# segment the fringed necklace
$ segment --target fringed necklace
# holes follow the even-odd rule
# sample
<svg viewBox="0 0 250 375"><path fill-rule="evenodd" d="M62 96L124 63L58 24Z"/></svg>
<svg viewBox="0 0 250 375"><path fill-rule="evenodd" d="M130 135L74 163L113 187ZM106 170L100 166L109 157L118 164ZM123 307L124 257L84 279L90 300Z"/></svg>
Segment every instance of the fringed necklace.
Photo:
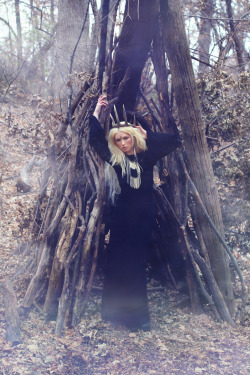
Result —
<svg viewBox="0 0 250 375"><path fill-rule="evenodd" d="M140 187L141 183L141 174L143 170L140 164L139 164L137 156L135 150L133 155L130 156L133 157L133 160L130 159L129 156L126 156L125 159L126 167L125 165L127 180L127 182L132 188L137 189Z"/></svg>

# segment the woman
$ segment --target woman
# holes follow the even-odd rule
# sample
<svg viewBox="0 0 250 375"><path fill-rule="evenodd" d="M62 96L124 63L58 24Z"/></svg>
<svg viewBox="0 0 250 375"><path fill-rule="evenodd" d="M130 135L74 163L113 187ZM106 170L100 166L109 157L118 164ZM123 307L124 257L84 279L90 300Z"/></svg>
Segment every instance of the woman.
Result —
<svg viewBox="0 0 250 375"><path fill-rule="evenodd" d="M148 309L146 275L146 257L150 244L153 225L153 167L158 160L176 149L180 144L179 136L174 135L154 133L149 129L145 130L140 125L134 126L127 122L120 122L111 129L107 142L103 129L98 120L101 108L107 106L106 96L100 96L93 115L90 119L90 142L102 159L112 165L119 181L119 194L111 216L110 231L110 239L107 251L107 262L105 273L102 303L102 319L123 324L132 331L140 329L150 330L150 318Z"/></svg>

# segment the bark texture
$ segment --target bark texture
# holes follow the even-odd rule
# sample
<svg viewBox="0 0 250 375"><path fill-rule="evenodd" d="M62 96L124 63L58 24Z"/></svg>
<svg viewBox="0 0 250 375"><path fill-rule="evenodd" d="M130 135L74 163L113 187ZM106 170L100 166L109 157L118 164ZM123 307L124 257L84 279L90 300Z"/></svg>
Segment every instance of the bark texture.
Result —
<svg viewBox="0 0 250 375"><path fill-rule="evenodd" d="M200 194L209 214L222 236L224 236L224 232L219 199L205 135L204 124L202 118L201 109L192 66L179 0L176 1L171 0L161 2L161 9L164 28L164 33L165 45L172 75L175 93L176 102L181 123L187 158L191 176ZM200 221L200 226L209 255L212 269L220 289L228 306L230 313L234 313L234 304L233 293L228 261L223 247L206 220L200 211L199 215Z"/></svg>
<svg viewBox="0 0 250 375"><path fill-rule="evenodd" d="M176 219L172 218L176 224L177 220L178 225L171 225L171 239L167 245L165 251L177 253L185 259L185 271L193 313L201 313L201 308L197 284L193 272L193 268L188 255L188 251L183 234L178 228L181 226L185 227L187 220L187 197L188 195L186 179L177 158L177 152L169 155L168 159L163 161L163 168L168 171L169 177L169 182L165 188L165 193L171 202L174 213L175 211ZM168 77L170 73L166 66L164 45L162 31L161 17L159 17L157 34L155 36L153 44L153 60L156 77L156 83L162 123L162 128L168 133L177 133L178 131L170 107L169 92ZM173 238L175 238L178 243L173 243Z"/></svg>
<svg viewBox="0 0 250 375"><path fill-rule="evenodd" d="M20 12L20 2L19 0L15 0L15 11L16 19L17 37L17 48L18 66L20 67L22 63L23 56L22 37L22 30Z"/></svg>
<svg viewBox="0 0 250 375"><path fill-rule="evenodd" d="M244 49L243 45L240 40L238 35L237 30L235 26L235 22L233 20L233 13L231 0L226 0L226 6L228 18L230 19L229 21L230 29L233 41L234 41L235 49L237 57L238 63L240 70L240 71L244 71L244 57L243 59L244 53Z"/></svg>
<svg viewBox="0 0 250 375"><path fill-rule="evenodd" d="M58 23L54 53L55 65L54 86L56 94L59 94L62 99L67 96L67 87L66 85L69 79L71 58L83 25L84 20L88 7L89 0L80 1L82 0L73 1L69 0L63 0L59 2L58 13ZM88 73L92 72L93 61L89 61L91 55L90 50L89 22L87 17L87 21L85 24L84 31L82 35L75 54L73 70L77 72L84 72Z"/></svg>
<svg viewBox="0 0 250 375"><path fill-rule="evenodd" d="M10 281L7 279L0 282L0 291L2 292L4 299L5 312L6 332L6 340L10 342L14 345L21 343L20 321L18 311L18 305L16 296Z"/></svg>
<svg viewBox="0 0 250 375"><path fill-rule="evenodd" d="M204 18L201 18L199 26L199 36L198 40L199 58L200 62L199 63L199 73L204 73L209 70L210 53L209 53L211 41L211 35L212 21L211 19L213 15L214 5L214 0L204 0L203 2L203 6L201 12L201 13Z"/></svg>
<svg viewBox="0 0 250 375"><path fill-rule="evenodd" d="M159 1L152 1L142 0L139 2L136 0L131 0L129 3L129 15L126 16L119 40L118 46L116 50L111 75L111 81L109 93L111 97L119 96L119 101L117 106L120 111L123 103L127 110L133 110L134 108L141 78L141 74L148 56L155 29L159 7Z"/></svg>

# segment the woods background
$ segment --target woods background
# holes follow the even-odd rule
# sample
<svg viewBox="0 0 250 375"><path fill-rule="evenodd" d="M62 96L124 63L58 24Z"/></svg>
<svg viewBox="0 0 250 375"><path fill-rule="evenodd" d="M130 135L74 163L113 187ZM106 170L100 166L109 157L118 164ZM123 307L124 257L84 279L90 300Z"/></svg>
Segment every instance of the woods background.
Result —
<svg viewBox="0 0 250 375"><path fill-rule="evenodd" d="M20 138L31 137L33 142L26 151L30 159L16 177L2 170L1 184L13 177L18 193L28 195L33 188L32 170L40 170L39 193L35 195L32 210L25 219L26 233L18 243L28 261L22 270L26 293L20 301L22 308L15 314L8 310L8 298L15 298L7 281L2 279L1 284L10 326L9 341L19 341L19 314L27 314L35 304L45 312L47 320L56 320L55 332L60 336L65 326L76 327L82 319L95 277L101 287L102 268L108 236L108 203L105 197L104 166L88 146L88 117L92 113L99 94L105 91L111 104L115 103L120 113L123 103L127 110L137 111L147 120L154 131L180 132L183 144L182 150L178 151L158 164L155 173L155 192L156 218L153 244L150 259L149 278L156 278L164 286L171 284L181 292L187 292L187 299L193 312L198 313L208 308L219 322L226 321L233 325L244 321L247 313L246 286L242 273L249 258L247 251L249 243L249 106L249 5L247 1L149 1L143 0L111 1L24 1L0 1L1 44L0 49L0 93L2 116L1 122L10 137L17 134ZM6 157L7 145L0 144L3 167L9 163ZM25 130L19 124L30 115L30 125ZM5 195L1 199L1 216L5 215ZM102 124L108 132L108 114L102 118ZM28 109L23 114L17 110L20 104ZM12 285L18 276L12 275Z"/></svg>

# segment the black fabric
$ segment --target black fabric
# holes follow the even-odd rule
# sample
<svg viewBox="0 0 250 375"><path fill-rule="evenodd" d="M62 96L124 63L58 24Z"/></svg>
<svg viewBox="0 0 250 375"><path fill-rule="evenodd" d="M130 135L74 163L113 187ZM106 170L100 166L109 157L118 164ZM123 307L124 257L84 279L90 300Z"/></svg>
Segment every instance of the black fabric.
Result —
<svg viewBox="0 0 250 375"><path fill-rule="evenodd" d="M154 211L153 208L153 167L157 160L173 151L180 145L179 136L160 133L155 133L148 131L148 136L146 141L148 150L137 154L138 161L142 168L141 181L141 186L137 189L132 188L127 182L126 176L122 177L122 171L120 166L114 166L121 187L121 191L111 215L110 232L110 239L107 251L107 262L105 273L102 306L102 319L108 320L124 324L129 327L133 328L149 322L150 318L149 316L146 285L146 272L145 274L147 252L149 248L153 226ZM90 126L89 141L103 160L110 162L110 153L103 129L95 117L91 115L90 120ZM130 160L134 160L134 155L129 156Z"/></svg>

